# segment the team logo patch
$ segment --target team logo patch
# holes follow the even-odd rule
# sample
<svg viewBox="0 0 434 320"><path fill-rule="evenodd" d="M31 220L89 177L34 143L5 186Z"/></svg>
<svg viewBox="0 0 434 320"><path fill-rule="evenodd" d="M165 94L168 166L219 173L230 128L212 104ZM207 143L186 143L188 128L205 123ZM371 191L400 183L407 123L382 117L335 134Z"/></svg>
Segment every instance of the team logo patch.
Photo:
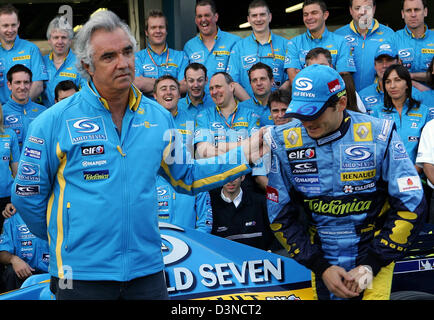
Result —
<svg viewBox="0 0 434 320"><path fill-rule="evenodd" d="M99 117L87 118L83 118L67 120L67 125L71 140L73 144L75 144L87 141L92 141L107 140L107 135L103 119L100 115Z"/></svg>
<svg viewBox="0 0 434 320"><path fill-rule="evenodd" d="M365 123L358 123L353 125L354 139L355 142L362 142L371 141L373 140L372 135L372 131L371 124L372 123L369 122Z"/></svg>
<svg viewBox="0 0 434 320"><path fill-rule="evenodd" d="M18 178L23 181L30 181L39 182L40 180L40 167L39 165L27 162L21 160L20 163L20 169L18 173Z"/></svg>
<svg viewBox="0 0 434 320"><path fill-rule="evenodd" d="M292 128L283 131L285 147L288 148L294 148L299 147L303 145L301 130L301 128Z"/></svg>
<svg viewBox="0 0 434 320"><path fill-rule="evenodd" d="M341 145L341 169L344 170L365 169L376 168L375 145Z"/></svg>

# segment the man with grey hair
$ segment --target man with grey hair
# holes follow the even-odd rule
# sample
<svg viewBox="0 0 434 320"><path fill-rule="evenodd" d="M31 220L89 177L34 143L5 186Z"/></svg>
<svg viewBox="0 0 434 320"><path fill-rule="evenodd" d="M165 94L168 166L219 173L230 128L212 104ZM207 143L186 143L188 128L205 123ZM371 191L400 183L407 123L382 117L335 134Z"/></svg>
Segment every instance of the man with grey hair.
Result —
<svg viewBox="0 0 434 320"><path fill-rule="evenodd" d="M52 51L43 57L43 60L47 69L48 75L48 80L44 84L44 90L42 94L42 102L47 108L55 104L55 88L58 83L65 80L72 80L78 88L80 85L81 77L75 65L76 63L76 57L71 48L72 41L74 34L72 27L65 18L64 16L56 16L50 23L47 29L47 39Z"/></svg>
<svg viewBox="0 0 434 320"><path fill-rule="evenodd" d="M28 151L24 154L13 188L12 201L33 234L50 241L50 259L51 289L58 299L168 299L157 217L156 178L159 173L180 192L193 194L217 187L250 171L248 163L256 160L263 153L262 131L253 138L239 144L218 158L197 160L178 161L177 152L188 154L183 145L171 114L159 104L144 97L133 84L136 42L128 26L111 11L100 11L92 16L77 34L74 45L79 70L89 81L79 92L50 108L33 121L24 148ZM35 170L35 179L28 179L25 163L30 163Z"/></svg>

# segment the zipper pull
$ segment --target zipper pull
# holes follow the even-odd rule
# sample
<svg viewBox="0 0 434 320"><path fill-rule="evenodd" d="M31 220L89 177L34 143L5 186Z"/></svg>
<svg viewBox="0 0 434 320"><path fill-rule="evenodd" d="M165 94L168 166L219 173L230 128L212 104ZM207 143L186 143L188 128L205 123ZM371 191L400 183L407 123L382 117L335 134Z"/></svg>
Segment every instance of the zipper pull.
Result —
<svg viewBox="0 0 434 320"><path fill-rule="evenodd" d="M119 146L116 147L119 153L124 157L127 155L123 152L123 151L121 147L122 146L117 145Z"/></svg>

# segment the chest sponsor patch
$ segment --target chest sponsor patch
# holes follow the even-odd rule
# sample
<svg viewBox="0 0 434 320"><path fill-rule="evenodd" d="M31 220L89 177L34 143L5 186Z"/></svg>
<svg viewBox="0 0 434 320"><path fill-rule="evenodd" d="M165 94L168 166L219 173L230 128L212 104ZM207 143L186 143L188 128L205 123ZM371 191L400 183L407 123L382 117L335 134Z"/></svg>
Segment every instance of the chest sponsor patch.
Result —
<svg viewBox="0 0 434 320"><path fill-rule="evenodd" d="M68 120L66 121L70 137L72 143L75 144L88 141L103 141L107 140L107 135L103 119L100 115L99 117L90 117L75 119Z"/></svg>
<svg viewBox="0 0 434 320"><path fill-rule="evenodd" d="M341 170L367 169L376 168L376 149L374 143L369 145L341 145L340 152L340 164Z"/></svg>
<svg viewBox="0 0 434 320"><path fill-rule="evenodd" d="M317 161L311 161L309 162L305 162L295 163L291 162L290 165L292 174L311 174L318 173Z"/></svg>
<svg viewBox="0 0 434 320"><path fill-rule="evenodd" d="M374 170L363 171L347 172L345 172L341 173L341 181L355 181L371 179L375 177L376 175L376 169L372 169Z"/></svg>
<svg viewBox="0 0 434 320"><path fill-rule="evenodd" d="M89 181L94 181L105 180L109 178L109 170L99 170L97 171L84 171L83 174L84 180Z"/></svg>

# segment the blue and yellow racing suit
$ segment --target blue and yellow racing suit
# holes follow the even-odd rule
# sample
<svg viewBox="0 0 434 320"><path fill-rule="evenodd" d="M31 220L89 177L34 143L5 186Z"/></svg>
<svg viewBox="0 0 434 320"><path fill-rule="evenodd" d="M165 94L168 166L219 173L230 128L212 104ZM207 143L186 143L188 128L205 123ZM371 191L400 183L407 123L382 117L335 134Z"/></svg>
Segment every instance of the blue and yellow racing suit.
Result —
<svg viewBox="0 0 434 320"><path fill-rule="evenodd" d="M213 74L217 72L223 72L227 70L228 63L232 48L236 42L240 41L242 37L223 31L219 27L215 39L214 47L210 50L205 46L200 33L185 43L183 50L187 54L190 64L194 62L203 64L207 70L207 76L210 80ZM208 84L205 89L208 91Z"/></svg>
<svg viewBox="0 0 434 320"><path fill-rule="evenodd" d="M33 234L49 241L50 253L50 275L59 278L69 277L79 280L102 280L125 281L161 272L164 266L161 250L161 239L158 227L156 182L157 174L164 176L178 191L192 194L218 187L239 176L251 172L241 147L230 150L227 162L225 153L222 158L180 161L187 152L170 113L160 105L143 96L133 85L129 92L129 101L122 120L122 131L116 129L107 101L100 96L93 84L89 82L79 92L48 109L32 122L23 147L33 151L31 157L23 153L22 160L33 164L39 169L39 181L30 181L21 179L24 168L19 164L17 177L12 187L12 202Z"/></svg>
<svg viewBox="0 0 434 320"><path fill-rule="evenodd" d="M308 30L306 32L291 39L289 43L285 61L285 69L289 68L293 68L301 70L305 67L305 57L310 50L317 47L321 47L329 50L331 54L333 67L339 72L355 72L356 70L351 52L351 51L347 45L344 37L331 32L326 28L324 32L320 38L314 38Z"/></svg>
<svg viewBox="0 0 434 320"><path fill-rule="evenodd" d="M5 104L10 96L11 92L7 85L7 71L13 66L17 64L23 64L32 71L32 82L39 81L48 80L47 71L39 49L35 44L26 40L22 39L17 35L13 47L8 50L4 49L0 44L0 103Z"/></svg>
<svg viewBox="0 0 434 320"><path fill-rule="evenodd" d="M390 28L380 23L374 19L371 26L365 36L360 34L354 24L354 21L336 30L335 34L342 36L346 39L347 43L351 50L355 65L356 70L353 74L354 83L357 91L361 90L373 83L376 75L376 72L374 66L374 57L379 46L385 41L390 41L394 35L394 31Z"/></svg>
<svg viewBox="0 0 434 320"><path fill-rule="evenodd" d="M271 227L277 238L295 260L313 271L313 286L319 299L332 299L337 298L328 291L321 278L322 273L332 265L338 265L348 271L360 265L370 265L374 276L373 289L365 289L364 298L369 299L374 293L376 299L387 298L390 293L393 270L392 262L402 257L418 234L426 208L421 182L414 166L407 154L392 121L376 119L368 115L344 111L344 120L337 130L317 140L310 138L300 122L296 125L292 122L270 130L270 144L273 157L267 190L268 213ZM308 217L308 228L298 219L298 214L293 203L300 200Z"/></svg>
<svg viewBox="0 0 434 320"><path fill-rule="evenodd" d="M261 62L271 67L273 72L274 82L272 90L278 89L288 78L287 74L285 71L285 57L288 46L288 40L280 36L270 32L270 36L267 42L263 44L259 43L256 38L254 33L238 42L233 46L228 65L227 72L231 75L235 82L238 82L246 91L250 97L253 97L253 93L248 74L248 70L256 63Z"/></svg>
<svg viewBox="0 0 434 320"><path fill-rule="evenodd" d="M48 272L49 260L49 250L47 241L39 238L32 234L18 212L11 217L5 220L3 231L0 237L0 251L6 251L13 255L17 256L24 261L31 267L38 270L36 272Z"/></svg>
<svg viewBox="0 0 434 320"><path fill-rule="evenodd" d="M411 73L422 72L426 72L434 55L434 32L425 25L425 34L420 38L415 38L414 36L407 26L400 30L396 31L393 41L398 50L399 56L402 61L402 63Z"/></svg>
<svg viewBox="0 0 434 320"><path fill-rule="evenodd" d="M6 128L2 134L0 131L0 194L0 198L10 197L11 191L11 187L13 180L12 173L10 167L10 162L19 162L20 152L17 137L15 133L12 129Z"/></svg>
<svg viewBox="0 0 434 320"><path fill-rule="evenodd" d="M43 106L34 102L29 99L27 103L23 104L19 104L10 97L7 102L3 107L3 111L4 121L5 128L10 128L14 130L17 136L21 152L24 140L27 135L29 126L31 122L43 112L47 109Z"/></svg>
<svg viewBox="0 0 434 320"><path fill-rule="evenodd" d="M389 112L384 109L384 107L376 108L373 113L372 116L383 119L386 119L394 121L398 133L403 143L411 161L415 163L421 133L423 128L428 121L432 119L428 107L422 104L417 108L415 107L409 110L408 99L407 99L400 115L396 109L394 108Z"/></svg>
<svg viewBox="0 0 434 320"><path fill-rule="evenodd" d="M77 69L76 64L76 57L74 53L70 50L64 61L62 65L57 69L53 62L52 53L43 56L43 60L47 69L48 77L48 81L44 81L44 90L41 96L43 105L48 108L55 104L55 89L58 83L62 81L69 80L75 83L75 84L79 89L81 87L82 79Z"/></svg>

